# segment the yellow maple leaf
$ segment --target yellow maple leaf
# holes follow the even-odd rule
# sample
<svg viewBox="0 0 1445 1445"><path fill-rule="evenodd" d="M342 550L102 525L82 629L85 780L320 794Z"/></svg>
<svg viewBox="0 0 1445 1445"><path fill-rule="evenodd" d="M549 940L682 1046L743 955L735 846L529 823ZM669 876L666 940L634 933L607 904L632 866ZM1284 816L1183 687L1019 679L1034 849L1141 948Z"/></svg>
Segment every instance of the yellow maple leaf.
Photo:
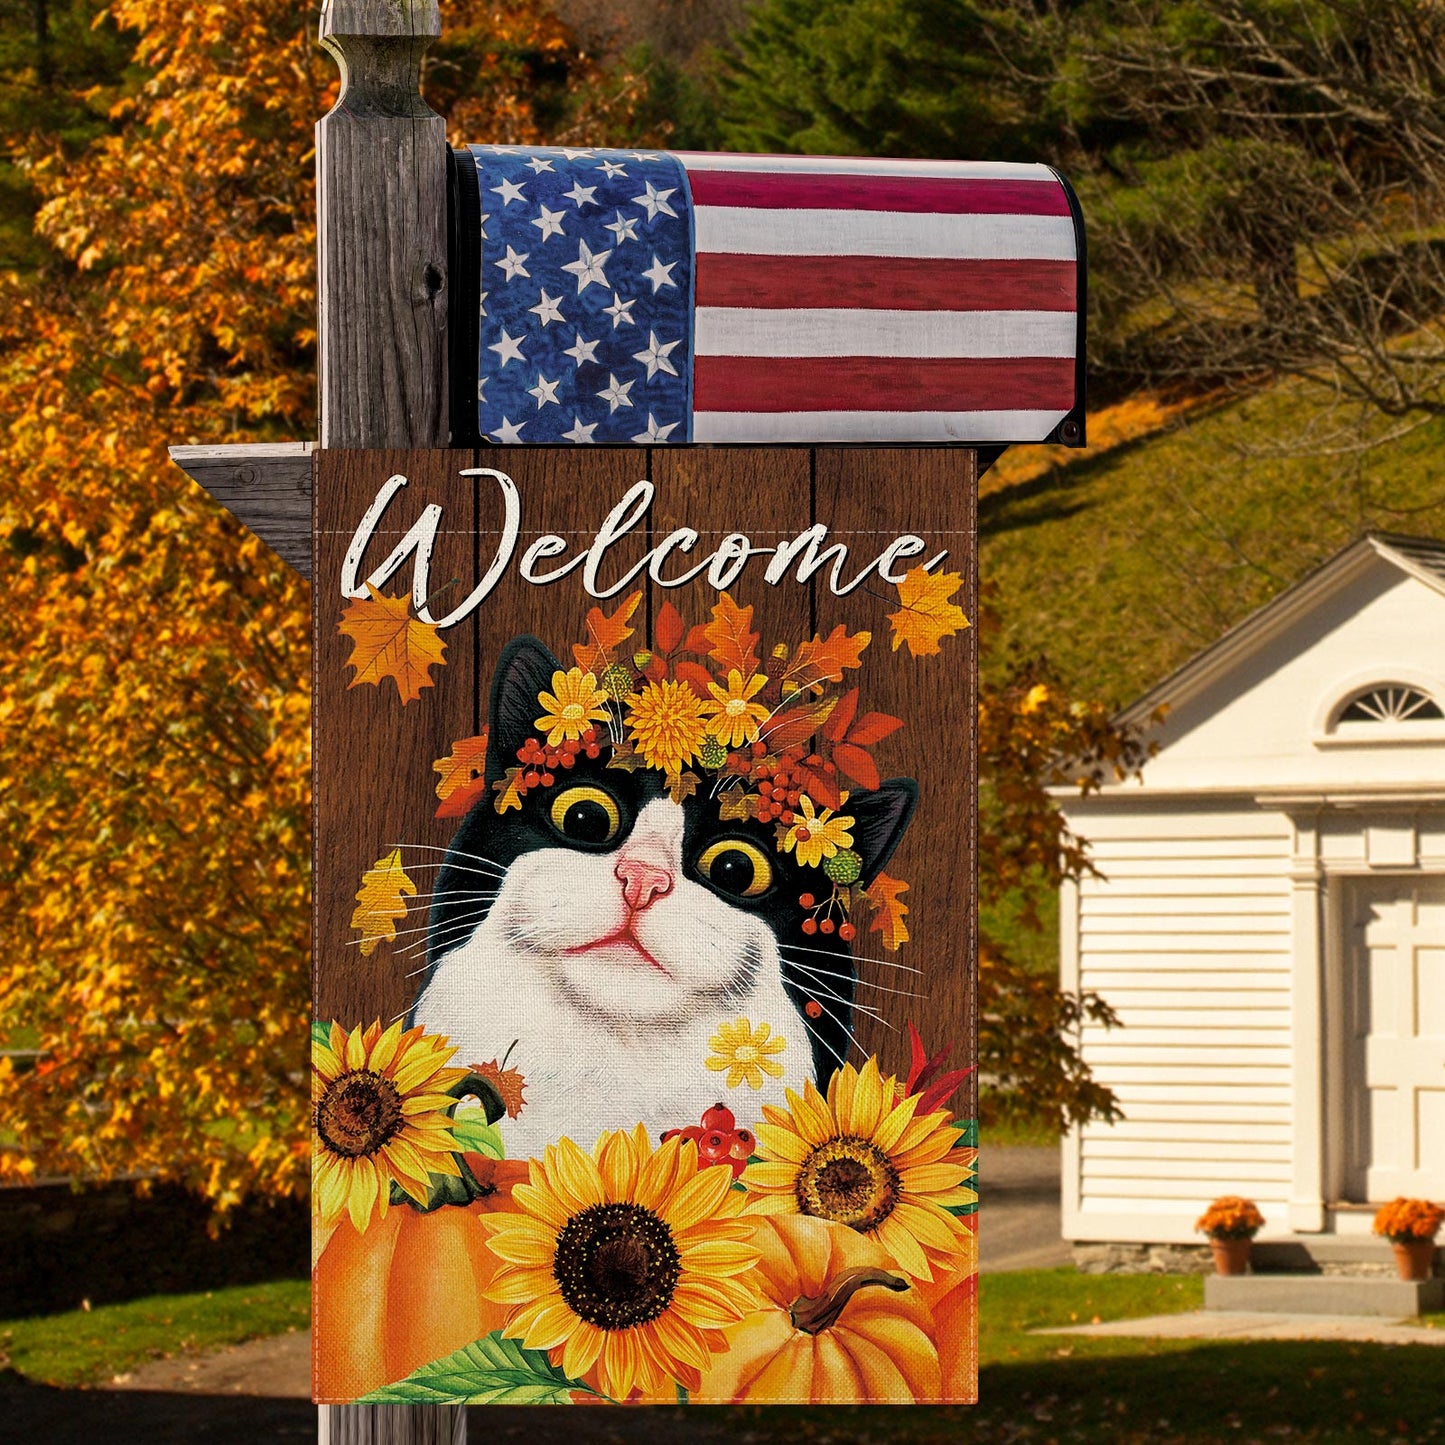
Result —
<svg viewBox="0 0 1445 1445"><path fill-rule="evenodd" d="M910 889L907 883L880 872L867 890L867 898L876 910L869 932L882 932L884 946L891 951L897 951L909 938L909 932L903 920L909 911L908 906L902 903L900 895Z"/></svg>
<svg viewBox="0 0 1445 1445"><path fill-rule="evenodd" d="M941 640L971 625L963 610L948 600L962 584L962 574L945 572L930 574L920 566L910 570L897 586L901 609L887 616L893 628L892 648L895 652L905 640L913 657L938 654Z"/></svg>
<svg viewBox="0 0 1445 1445"><path fill-rule="evenodd" d="M396 938L395 920L406 916L408 911L404 898L416 894L416 886L403 869L400 851L398 847L380 859L363 874L362 885L356 896L357 905L349 925L364 934L359 947L364 956L369 956L383 939L390 941Z"/></svg>
<svg viewBox="0 0 1445 1445"><path fill-rule="evenodd" d="M367 683L378 685L387 676L395 682L403 705L420 696L421 688L434 685L428 668L445 665L444 644L435 625L411 617L409 597L387 598L368 582L369 598L353 601L345 610L337 629L353 640L353 651L346 664L358 670L348 688Z"/></svg>

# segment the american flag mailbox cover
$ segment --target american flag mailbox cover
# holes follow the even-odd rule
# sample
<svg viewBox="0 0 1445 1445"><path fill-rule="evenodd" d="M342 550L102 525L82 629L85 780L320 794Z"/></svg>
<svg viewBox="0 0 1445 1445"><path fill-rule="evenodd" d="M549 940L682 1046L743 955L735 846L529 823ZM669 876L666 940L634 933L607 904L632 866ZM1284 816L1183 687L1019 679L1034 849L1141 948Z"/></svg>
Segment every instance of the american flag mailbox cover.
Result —
<svg viewBox="0 0 1445 1445"><path fill-rule="evenodd" d="M315 1024L312 1041L315 1395L324 1402L967 1403L975 1399L974 862L976 772L974 456L964 448L559 447L319 452L315 492Z"/></svg>
<svg viewBox="0 0 1445 1445"><path fill-rule="evenodd" d="M1062 176L1043 165L474 146L453 153L454 264L453 413L464 439L474 404L478 439L504 444L825 443L998 445L1050 441L1083 444L1084 238L1077 203Z"/></svg>

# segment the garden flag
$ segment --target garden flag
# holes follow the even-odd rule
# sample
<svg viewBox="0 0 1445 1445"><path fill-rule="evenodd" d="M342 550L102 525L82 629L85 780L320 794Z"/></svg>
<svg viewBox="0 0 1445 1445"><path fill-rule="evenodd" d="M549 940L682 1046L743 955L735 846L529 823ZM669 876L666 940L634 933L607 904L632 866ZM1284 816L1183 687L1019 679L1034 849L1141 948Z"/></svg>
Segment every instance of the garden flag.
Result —
<svg viewBox="0 0 1445 1445"><path fill-rule="evenodd" d="M964 450L574 448L319 452L315 491L316 1018L312 1040L315 1397L325 1402L963 1404L975 1399L975 650L976 558L974 458ZM710 234L700 198L739 200L750 181L679 192L677 162L549 152L506 161L485 179L526 197L529 237L488 290L490 342L521 350L487 385L497 429L541 422L615 438L615 417L660 434L703 381L731 322L689 321L672 292L718 300L730 284L681 233ZM616 404L579 399L600 372ZM643 363L612 350L624 332Z"/></svg>
<svg viewBox="0 0 1445 1445"><path fill-rule="evenodd" d="M902 442L984 444L1082 440L1081 228L1073 196L1059 175L1043 165L841 159L477 145L460 154L480 209L479 248L459 285L475 285L479 316L477 413L480 436L501 444Z"/></svg>

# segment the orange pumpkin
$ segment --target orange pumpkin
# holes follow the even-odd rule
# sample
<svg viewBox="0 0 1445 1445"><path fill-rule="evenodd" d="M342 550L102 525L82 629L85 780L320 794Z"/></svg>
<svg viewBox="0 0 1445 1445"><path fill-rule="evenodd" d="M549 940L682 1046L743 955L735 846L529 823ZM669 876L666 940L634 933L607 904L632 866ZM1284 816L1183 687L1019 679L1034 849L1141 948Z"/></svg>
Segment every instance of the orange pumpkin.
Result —
<svg viewBox="0 0 1445 1445"><path fill-rule="evenodd" d="M354 1400L484 1336L504 1323L507 1308L483 1297L496 1265L478 1216L509 1210L513 1185L527 1179L526 1163L484 1161L470 1154L466 1160L489 1193L467 1205L444 1205L426 1214L405 1205L394 1206L359 1233L345 1216L328 1239L313 1271L314 1390L318 1399L331 1404Z"/></svg>
<svg viewBox="0 0 1445 1445"><path fill-rule="evenodd" d="M713 1358L693 1399L711 1403L907 1403L936 1400L940 1391L940 1368L932 1317L919 1291L910 1285L880 1245L848 1227L808 1216L758 1217L750 1243L762 1253L756 1276L764 1305L727 1331L728 1350Z"/></svg>
<svg viewBox="0 0 1445 1445"><path fill-rule="evenodd" d="M937 1270L933 1282L917 1286L934 1316L945 1400L956 1403L974 1403L977 1398L977 1294L978 1286L976 1220L974 1216L964 1220L970 1230L969 1246L955 1262L957 1267L949 1271Z"/></svg>

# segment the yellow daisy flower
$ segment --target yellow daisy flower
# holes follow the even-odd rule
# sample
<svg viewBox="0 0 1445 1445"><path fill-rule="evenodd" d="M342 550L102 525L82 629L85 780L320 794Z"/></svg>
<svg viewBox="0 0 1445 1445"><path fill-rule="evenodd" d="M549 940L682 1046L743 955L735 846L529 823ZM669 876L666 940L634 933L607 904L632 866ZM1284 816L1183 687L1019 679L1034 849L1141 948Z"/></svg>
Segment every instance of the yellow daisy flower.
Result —
<svg viewBox="0 0 1445 1445"><path fill-rule="evenodd" d="M735 748L758 739L760 726L769 716L769 710L765 705L751 701L766 685L767 679L764 674L755 674L745 680L737 669L728 672L726 688L710 681L708 687L712 698L703 700L701 712L710 719L706 730L729 748Z"/></svg>
<svg viewBox="0 0 1445 1445"><path fill-rule="evenodd" d="M542 691L538 696L539 705L545 714L535 720L534 726L545 733L548 746L554 747L566 739L580 739L593 722L606 722L608 715L604 707L608 695L599 689L595 675L575 667L566 672L555 670L552 680L552 692Z"/></svg>
<svg viewBox="0 0 1445 1445"><path fill-rule="evenodd" d="M782 851L795 851L798 862L803 866L816 867L842 849L851 847L854 839L849 831L855 820L850 816L835 816L830 808L817 812L811 798L803 794L795 811L795 820L783 839ZM847 793L841 797L846 803Z"/></svg>
<svg viewBox="0 0 1445 1445"><path fill-rule="evenodd" d="M976 1192L963 1183L972 1173L973 1151L956 1146L957 1135L946 1110L915 1117L919 1097L911 1094L895 1104L897 1080L881 1077L876 1059L870 1058L860 1072L847 1064L830 1080L826 1100L809 1080L801 1097L788 1090L789 1110L763 1105L764 1122L754 1127L762 1161L748 1166L741 1179L750 1196L747 1213L803 1214L843 1223L876 1238L904 1272L921 1281L932 1281L934 1268L953 1268L971 1246L968 1228L948 1209L976 1201Z"/></svg>
<svg viewBox="0 0 1445 1445"><path fill-rule="evenodd" d="M373 1214L385 1217L392 1183L420 1204L429 1194L429 1174L459 1176L451 1111L456 1101L447 1091L467 1074L464 1069L445 1067L456 1051L443 1036L426 1035L420 1027L403 1032L399 1022L383 1031L379 1022L349 1031L332 1022L328 1043L312 1043L313 1205L325 1230L347 1213L358 1232L366 1228Z"/></svg>
<svg viewBox="0 0 1445 1445"><path fill-rule="evenodd" d="M638 693L629 694L627 700L630 710L626 717L633 743L649 767L660 769L669 775L676 775L694 757L706 734L701 702L688 686L675 680L648 684Z"/></svg>
<svg viewBox="0 0 1445 1445"><path fill-rule="evenodd" d="M607 1397L624 1402L635 1388L646 1395L672 1390L673 1382L695 1390L712 1355L726 1348L722 1331L757 1307L756 1287L748 1278L760 1255L745 1242L750 1226L738 1217L744 1196L733 1189L730 1169L699 1167L696 1144L674 1137L654 1150L643 1125L631 1131L602 1134L589 1157L567 1137L529 1163L529 1183L514 1186L512 1200L518 1212L482 1216L492 1252L501 1262L486 1295L511 1307L503 1333L529 1348L542 1349L573 1379L589 1378Z"/></svg>
<svg viewBox="0 0 1445 1445"><path fill-rule="evenodd" d="M784 1067L772 1057L784 1051L787 1042L782 1036L772 1035L769 1023L761 1022L755 1032L747 1018L740 1018L730 1023L722 1023L709 1041L711 1052L704 1065L714 1072L727 1071L726 1086L731 1089L744 1082L753 1090L761 1089L765 1074L774 1078L782 1077Z"/></svg>

